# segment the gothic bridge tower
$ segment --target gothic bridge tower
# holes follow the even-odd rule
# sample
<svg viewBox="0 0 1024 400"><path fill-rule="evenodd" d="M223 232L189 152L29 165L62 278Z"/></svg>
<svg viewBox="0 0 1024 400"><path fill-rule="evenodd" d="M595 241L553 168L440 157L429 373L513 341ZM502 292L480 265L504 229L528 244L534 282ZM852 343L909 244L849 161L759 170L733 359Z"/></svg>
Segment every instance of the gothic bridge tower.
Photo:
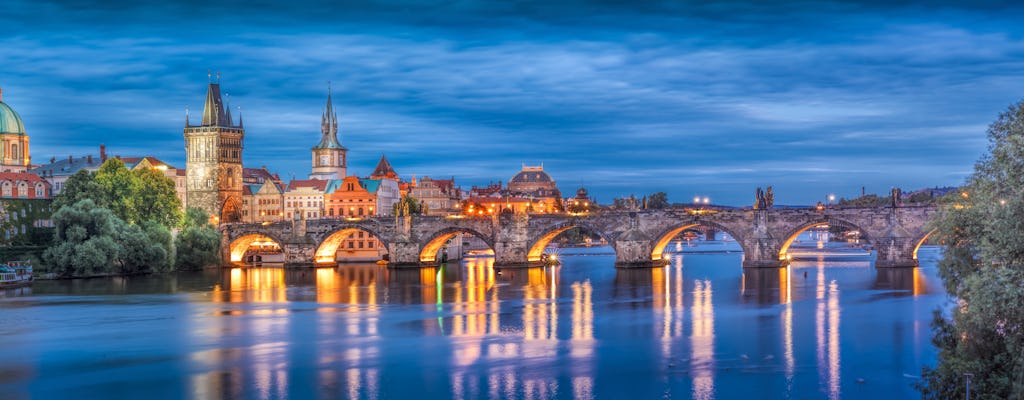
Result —
<svg viewBox="0 0 1024 400"><path fill-rule="evenodd" d="M322 133L320 142L312 148L312 172L309 176L310 179L332 180L346 178L346 157L347 149L341 145L337 137L338 127L337 116L333 109L331 94L329 89L325 112L322 116L321 133Z"/></svg>
<svg viewBox="0 0 1024 400"><path fill-rule="evenodd" d="M238 124L234 124L229 108L222 99L219 81L209 83L201 124L191 125L187 112L184 130L185 148L187 156L186 173L187 203L189 207L201 208L209 214L214 224L240 221L242 194L242 156L244 132L241 114Z"/></svg>

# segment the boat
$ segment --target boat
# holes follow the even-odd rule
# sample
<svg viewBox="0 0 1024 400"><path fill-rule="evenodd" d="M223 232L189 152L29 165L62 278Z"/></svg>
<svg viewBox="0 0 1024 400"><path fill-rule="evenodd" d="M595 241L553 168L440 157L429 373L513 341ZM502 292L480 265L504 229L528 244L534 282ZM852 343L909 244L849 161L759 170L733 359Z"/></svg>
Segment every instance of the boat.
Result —
<svg viewBox="0 0 1024 400"><path fill-rule="evenodd" d="M28 262L18 261L11 261L4 264L0 264L0 288L13 288L31 285L33 278L33 271L32 267Z"/></svg>

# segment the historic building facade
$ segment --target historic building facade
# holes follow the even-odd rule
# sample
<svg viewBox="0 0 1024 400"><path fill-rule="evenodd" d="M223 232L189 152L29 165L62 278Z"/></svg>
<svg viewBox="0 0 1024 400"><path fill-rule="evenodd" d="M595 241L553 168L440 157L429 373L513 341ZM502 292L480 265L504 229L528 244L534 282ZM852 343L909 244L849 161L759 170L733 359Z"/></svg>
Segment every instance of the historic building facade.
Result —
<svg viewBox="0 0 1024 400"><path fill-rule="evenodd" d="M461 190L455 186L454 178L450 179L432 179L428 176L425 176L413 185L409 191L409 195L418 200L422 201L427 207L427 215L446 215L457 214L459 211L459 204L461 200Z"/></svg>
<svg viewBox="0 0 1024 400"><path fill-rule="evenodd" d="M283 195L284 205L284 215L287 220L300 219L318 219L324 217L325 202L325 194L329 181L316 179L308 180L292 180L288 185Z"/></svg>
<svg viewBox="0 0 1024 400"><path fill-rule="evenodd" d="M186 173L187 203L190 207L200 208L207 212L214 223L241 222L243 183L242 151L244 136L244 128L240 115L237 126L233 122L230 111L223 102L219 82L209 84L201 124L192 125L187 114L184 128L185 146L187 156Z"/></svg>
<svg viewBox="0 0 1024 400"><path fill-rule="evenodd" d="M347 171L347 149L341 145L337 137L338 129L337 115L334 111L330 92L329 90L325 112L322 116L321 133L321 141L312 148L312 172L308 179L330 180L345 178Z"/></svg>
<svg viewBox="0 0 1024 400"><path fill-rule="evenodd" d="M26 132L22 119L10 106L3 102L2 89L0 89L0 171L9 172L26 172L30 165L29 138Z"/></svg>

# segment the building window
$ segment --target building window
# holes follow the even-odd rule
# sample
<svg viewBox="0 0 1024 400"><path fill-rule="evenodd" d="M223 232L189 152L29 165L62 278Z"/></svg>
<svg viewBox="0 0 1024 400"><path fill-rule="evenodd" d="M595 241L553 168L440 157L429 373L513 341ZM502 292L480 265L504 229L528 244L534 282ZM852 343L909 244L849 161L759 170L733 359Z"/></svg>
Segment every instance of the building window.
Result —
<svg viewBox="0 0 1024 400"><path fill-rule="evenodd" d="M40 184L36 184L36 192L35 197L38 198L43 198L44 196L44 185Z"/></svg>
<svg viewBox="0 0 1024 400"><path fill-rule="evenodd" d="M349 241L348 244L348 248L350 249L354 248L354 243L351 241Z"/></svg>
<svg viewBox="0 0 1024 400"><path fill-rule="evenodd" d="M361 241L359 241L358 244L358 248L363 249L364 247L364 243Z"/></svg>
<svg viewBox="0 0 1024 400"><path fill-rule="evenodd" d="M4 181L2 187L2 196L5 197L12 197L12 185L10 181Z"/></svg>

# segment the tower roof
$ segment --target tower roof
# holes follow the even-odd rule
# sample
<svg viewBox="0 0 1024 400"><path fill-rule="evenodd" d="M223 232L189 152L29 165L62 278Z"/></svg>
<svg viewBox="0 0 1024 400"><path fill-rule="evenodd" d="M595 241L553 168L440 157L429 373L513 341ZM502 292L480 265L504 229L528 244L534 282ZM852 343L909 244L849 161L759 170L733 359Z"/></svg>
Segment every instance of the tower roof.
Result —
<svg viewBox="0 0 1024 400"><path fill-rule="evenodd" d="M25 135L25 130L23 122L19 115L9 106L2 101L2 91L0 91L0 133Z"/></svg>
<svg viewBox="0 0 1024 400"><path fill-rule="evenodd" d="M332 98L331 93L329 88L326 106L326 108L322 116L322 124L321 128L322 132L322 136L320 142L312 149L345 149L345 147L341 145L337 137L338 127L337 116L333 109Z"/></svg>
<svg viewBox="0 0 1024 400"><path fill-rule="evenodd" d="M385 177L395 179L399 176L383 154L375 169L371 175L372 178Z"/></svg>
<svg viewBox="0 0 1024 400"><path fill-rule="evenodd" d="M200 126L219 127L240 127L234 125L230 114L222 98L219 83L211 83L209 84L203 112L202 122Z"/></svg>

